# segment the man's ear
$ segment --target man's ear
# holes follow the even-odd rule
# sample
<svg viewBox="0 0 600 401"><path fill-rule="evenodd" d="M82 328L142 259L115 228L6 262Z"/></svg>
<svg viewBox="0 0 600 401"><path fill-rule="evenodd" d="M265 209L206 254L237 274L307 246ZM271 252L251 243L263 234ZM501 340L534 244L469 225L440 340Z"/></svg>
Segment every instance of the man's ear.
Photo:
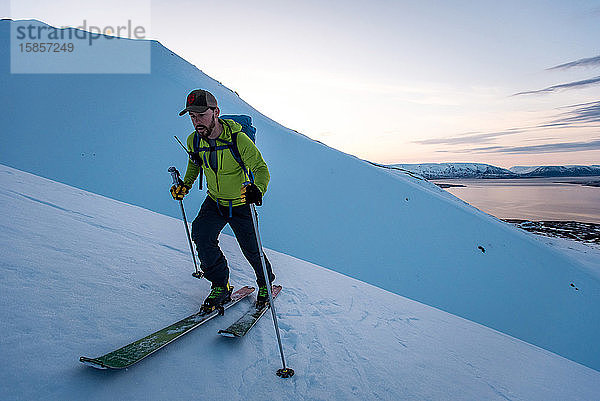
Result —
<svg viewBox="0 0 600 401"><path fill-rule="evenodd" d="M217 107L216 106L214 110L215 112L215 116L218 118L220 114L220 109Z"/></svg>

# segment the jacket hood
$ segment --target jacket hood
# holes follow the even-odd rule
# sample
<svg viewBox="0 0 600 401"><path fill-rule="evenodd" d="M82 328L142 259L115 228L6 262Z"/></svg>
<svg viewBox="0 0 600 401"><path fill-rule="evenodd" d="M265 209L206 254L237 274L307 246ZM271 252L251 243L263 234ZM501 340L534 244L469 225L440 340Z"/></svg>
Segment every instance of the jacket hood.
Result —
<svg viewBox="0 0 600 401"><path fill-rule="evenodd" d="M233 120L228 119L222 120L224 119L218 119L222 122L223 126L223 132L220 137L222 139L231 140L231 134L234 132L241 132L242 128L242 126L238 123Z"/></svg>

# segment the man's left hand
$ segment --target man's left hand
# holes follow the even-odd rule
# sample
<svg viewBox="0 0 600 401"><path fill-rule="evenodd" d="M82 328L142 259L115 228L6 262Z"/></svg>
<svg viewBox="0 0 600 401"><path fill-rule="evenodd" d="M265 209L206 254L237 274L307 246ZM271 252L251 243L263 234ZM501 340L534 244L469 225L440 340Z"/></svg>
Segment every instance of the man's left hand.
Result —
<svg viewBox="0 0 600 401"><path fill-rule="evenodd" d="M258 206L262 206L262 194L258 187L253 183L252 183L242 186L241 191L241 195L242 201L248 204L255 204Z"/></svg>

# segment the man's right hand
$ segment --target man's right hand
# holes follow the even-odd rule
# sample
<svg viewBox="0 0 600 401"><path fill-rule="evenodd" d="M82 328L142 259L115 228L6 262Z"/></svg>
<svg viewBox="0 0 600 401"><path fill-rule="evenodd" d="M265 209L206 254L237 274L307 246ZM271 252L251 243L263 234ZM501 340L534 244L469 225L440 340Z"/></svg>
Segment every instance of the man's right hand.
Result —
<svg viewBox="0 0 600 401"><path fill-rule="evenodd" d="M173 199L178 200L182 200L186 194L188 194L190 187L186 186L181 179L180 179L177 185L173 185L170 190Z"/></svg>

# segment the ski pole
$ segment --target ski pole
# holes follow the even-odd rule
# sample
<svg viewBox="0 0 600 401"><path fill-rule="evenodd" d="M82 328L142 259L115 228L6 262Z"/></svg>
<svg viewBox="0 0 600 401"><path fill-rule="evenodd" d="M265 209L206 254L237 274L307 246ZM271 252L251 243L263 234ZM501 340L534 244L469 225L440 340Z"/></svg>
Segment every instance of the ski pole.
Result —
<svg viewBox="0 0 600 401"><path fill-rule="evenodd" d="M189 245L192 256L193 262L195 267L195 271L192 276L200 279L203 277L203 273L199 271L196 260L194 252L191 238L183 204L183 200L179 200L180 205L184 223L187 235ZM170 166L168 170L172 177L174 185L178 185L180 180L180 173L174 166Z"/></svg>
<svg viewBox="0 0 600 401"><path fill-rule="evenodd" d="M258 228L257 212L254 204L250 204L252 219L260 256L263 272L267 285L267 289L271 311L280 352L283 368L278 370L276 374L283 378L288 378L294 375L294 370L286 366L282 344L279 329L275 308L272 295L272 290L267 270L264 252L263 252L261 240Z"/></svg>

